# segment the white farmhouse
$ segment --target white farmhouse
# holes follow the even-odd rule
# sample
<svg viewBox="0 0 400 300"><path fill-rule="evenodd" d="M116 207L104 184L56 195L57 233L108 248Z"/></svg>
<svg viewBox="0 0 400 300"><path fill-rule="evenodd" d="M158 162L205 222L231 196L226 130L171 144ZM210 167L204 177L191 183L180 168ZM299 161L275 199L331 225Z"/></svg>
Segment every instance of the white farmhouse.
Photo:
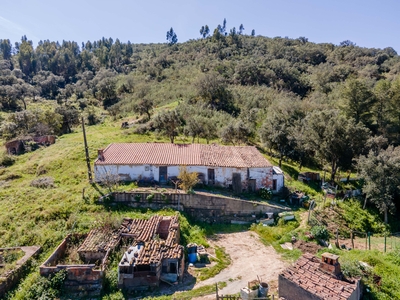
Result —
<svg viewBox="0 0 400 300"><path fill-rule="evenodd" d="M103 150L98 150L98 157L94 164L95 175L98 182L104 181L109 176L118 176L120 180L131 181L152 181L164 184L171 178L179 176L179 166L187 166L189 172L197 172L201 180L206 184L227 187L232 187L237 190L247 190L254 191L265 185L277 192L283 185L283 172L278 168L271 165L254 146L228 146L197 144L144 143L113 143Z"/></svg>

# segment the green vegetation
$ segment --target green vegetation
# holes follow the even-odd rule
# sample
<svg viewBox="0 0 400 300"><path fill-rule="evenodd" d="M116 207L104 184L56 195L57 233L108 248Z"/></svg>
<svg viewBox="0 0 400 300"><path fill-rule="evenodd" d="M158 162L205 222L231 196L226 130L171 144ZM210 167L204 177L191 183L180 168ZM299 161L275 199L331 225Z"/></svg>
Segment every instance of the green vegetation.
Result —
<svg viewBox="0 0 400 300"><path fill-rule="evenodd" d="M172 300L177 299L187 300L215 293L216 289L215 290L216 286L214 284L212 285L208 285L195 289L188 291L177 293L171 296L147 297L142 299L147 300ZM218 283L218 288L221 289L227 285L223 282L219 282L221 283Z"/></svg>
<svg viewBox="0 0 400 300"><path fill-rule="evenodd" d="M366 210L362 209L361 201L353 200L342 202L341 201L338 205L340 209L340 213L346 224L352 229L356 231L363 232L369 232L379 234L383 234L387 230L387 226L383 223L377 211L373 209Z"/></svg>
<svg viewBox="0 0 400 300"><path fill-rule="evenodd" d="M192 191L193 188L199 181L197 172L189 172L186 166L180 166L179 169L179 173L178 178L181 182L178 184L180 188L187 192Z"/></svg>
<svg viewBox="0 0 400 300"><path fill-rule="evenodd" d="M2 143L25 136L58 135L57 143L49 147L34 150L34 144L27 144L24 155L12 156L0 151L0 246L27 245L41 245L44 251L37 260L43 261L69 232L85 232L105 221L116 223L124 217L147 218L156 213L173 214L170 210L154 212L96 203L97 199L111 191L134 189L135 185L118 185L113 181L104 186L88 183L80 123L81 117L85 117L91 162L96 158L96 151L113 142L145 142L202 143L219 142L236 145L249 144L258 146L270 161L281 166L287 177L285 182L292 189L301 190L318 199L321 189L315 184L308 185L296 180L300 171L323 171L335 182L341 174L354 175L357 170L363 179L357 183L367 195L366 211L357 201L338 203L341 214L339 221L351 229L381 234L390 229L398 230L391 217L399 206L399 144L400 58L392 48L378 49L360 48L349 40L336 45L330 43L316 44L303 37L297 39L256 37L254 28L250 36L243 34L244 27L228 29L225 21L214 30L206 25L200 28L201 39L179 44L177 35L172 27L167 33L165 44L134 44L106 38L86 42L81 48L75 41L41 41L36 47L24 36L15 46L7 39L0 40L0 137ZM289 241L303 230L297 221L285 223L280 221L275 227L252 226L266 244L271 245L287 259L296 259L301 253L282 249L278 244ZM214 232L237 230L236 226L191 225L184 215L180 215L182 243L193 242L208 246L205 236ZM28 299L39 294L39 289L52 291L51 283L44 283L33 269L9 298ZM123 295L115 287L115 265L108 278L110 292L104 299L122 299ZM392 227L381 225L379 214L369 208L370 203L377 207ZM376 297L385 299L386 291L374 291ZM219 269L228 260L220 253ZM391 257L387 268L396 268ZM388 292L386 297L399 296Z"/></svg>
<svg viewBox="0 0 400 300"><path fill-rule="evenodd" d="M398 288L400 285L400 265L399 261L400 251L398 248L397 250L389 253L384 253L376 251L367 251L353 250L351 251L327 250L340 256L340 261L343 273L347 276L362 276L362 279L365 285L363 299L396 299L400 298L400 292ZM371 268L366 267L359 262L367 263Z"/></svg>
<svg viewBox="0 0 400 300"><path fill-rule="evenodd" d="M215 258L212 258L209 260L217 262L214 266L197 270L196 275L198 279L202 281L213 277L219 273L228 266L229 266L231 260L230 260L229 256L225 253L223 248L217 247L215 249Z"/></svg>
<svg viewBox="0 0 400 300"><path fill-rule="evenodd" d="M299 258L302 254L299 249L287 250L283 249L280 245L283 243L292 241L292 236L297 236L296 230L299 226L299 222L295 221L289 221L286 223L281 219L276 226L264 226L261 224L253 224L250 229L259 234L262 242L266 245L274 247L275 250L282 255L283 258L293 262Z"/></svg>

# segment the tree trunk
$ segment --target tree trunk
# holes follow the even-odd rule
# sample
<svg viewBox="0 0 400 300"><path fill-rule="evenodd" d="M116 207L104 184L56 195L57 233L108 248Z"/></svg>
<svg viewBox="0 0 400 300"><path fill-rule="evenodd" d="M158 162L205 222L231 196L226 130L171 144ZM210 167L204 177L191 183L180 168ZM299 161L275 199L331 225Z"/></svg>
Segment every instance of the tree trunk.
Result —
<svg viewBox="0 0 400 300"><path fill-rule="evenodd" d="M335 177L337 170L337 165L335 161L333 160L332 159L331 170L331 182L333 183L335 181Z"/></svg>
<svg viewBox="0 0 400 300"><path fill-rule="evenodd" d="M283 155L281 153L279 160L279 166L281 169Z"/></svg>
<svg viewBox="0 0 400 300"><path fill-rule="evenodd" d="M388 224L388 210L386 204L384 207L384 220L385 224Z"/></svg>
<svg viewBox="0 0 400 300"><path fill-rule="evenodd" d="M25 98L20 99L22 100L24 106L24 110L26 110L27 106L26 107L26 103L24 99Z"/></svg>
<svg viewBox="0 0 400 300"><path fill-rule="evenodd" d="M366 209L367 201L367 197L365 197L363 208L364 209Z"/></svg>

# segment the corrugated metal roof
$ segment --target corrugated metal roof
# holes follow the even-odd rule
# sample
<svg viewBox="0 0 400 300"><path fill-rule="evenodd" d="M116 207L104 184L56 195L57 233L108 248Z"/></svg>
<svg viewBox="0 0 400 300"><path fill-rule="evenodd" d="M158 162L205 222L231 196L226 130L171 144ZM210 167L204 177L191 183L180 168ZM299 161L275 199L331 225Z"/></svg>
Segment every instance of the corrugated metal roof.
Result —
<svg viewBox="0 0 400 300"><path fill-rule="evenodd" d="M158 165L171 166L179 165L233 167L241 168L254 167L268 167L272 166L254 146L228 146L197 144L181 144L159 143L115 143L108 146L103 152L103 160L97 159L94 164L99 165Z"/></svg>

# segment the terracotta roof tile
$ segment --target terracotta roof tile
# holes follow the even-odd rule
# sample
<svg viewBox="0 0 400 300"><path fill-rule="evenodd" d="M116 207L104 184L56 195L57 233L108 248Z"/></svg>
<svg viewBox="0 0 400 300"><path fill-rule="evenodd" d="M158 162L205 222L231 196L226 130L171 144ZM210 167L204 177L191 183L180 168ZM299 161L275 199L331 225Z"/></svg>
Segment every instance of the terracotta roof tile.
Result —
<svg viewBox="0 0 400 300"><path fill-rule="evenodd" d="M311 254L306 253L292 266L283 271L280 275L295 283L302 288L324 299L339 299L341 300L348 299L357 287L357 281L354 283L350 283L346 281L337 279L336 277L330 276L319 269L320 259Z"/></svg>
<svg viewBox="0 0 400 300"><path fill-rule="evenodd" d="M146 164L153 165L180 165L234 167L240 168L253 167L268 167L272 166L254 146L241 146L237 147L233 146L207 145L201 144L180 144L158 143L121 143L119 144L110 144L103 152L104 160L96 159L95 165L142 165Z"/></svg>
<svg viewBox="0 0 400 300"><path fill-rule="evenodd" d="M145 245L138 253L138 255L135 259L135 265L146 265L154 263L159 263L163 258L176 259L180 259L183 255L184 247L178 244L179 238L179 225L178 216L166 217L156 215L147 220L125 218L122 223L120 229L122 235L133 238L134 240L134 245L141 243ZM154 238L158 231L160 224L163 220L168 220L169 224L168 229L168 234L166 240L158 239L154 239Z"/></svg>
<svg viewBox="0 0 400 300"><path fill-rule="evenodd" d="M118 244L120 239L119 232L110 228L96 228L91 230L78 250L78 253L83 252L106 252L110 249L112 249Z"/></svg>

